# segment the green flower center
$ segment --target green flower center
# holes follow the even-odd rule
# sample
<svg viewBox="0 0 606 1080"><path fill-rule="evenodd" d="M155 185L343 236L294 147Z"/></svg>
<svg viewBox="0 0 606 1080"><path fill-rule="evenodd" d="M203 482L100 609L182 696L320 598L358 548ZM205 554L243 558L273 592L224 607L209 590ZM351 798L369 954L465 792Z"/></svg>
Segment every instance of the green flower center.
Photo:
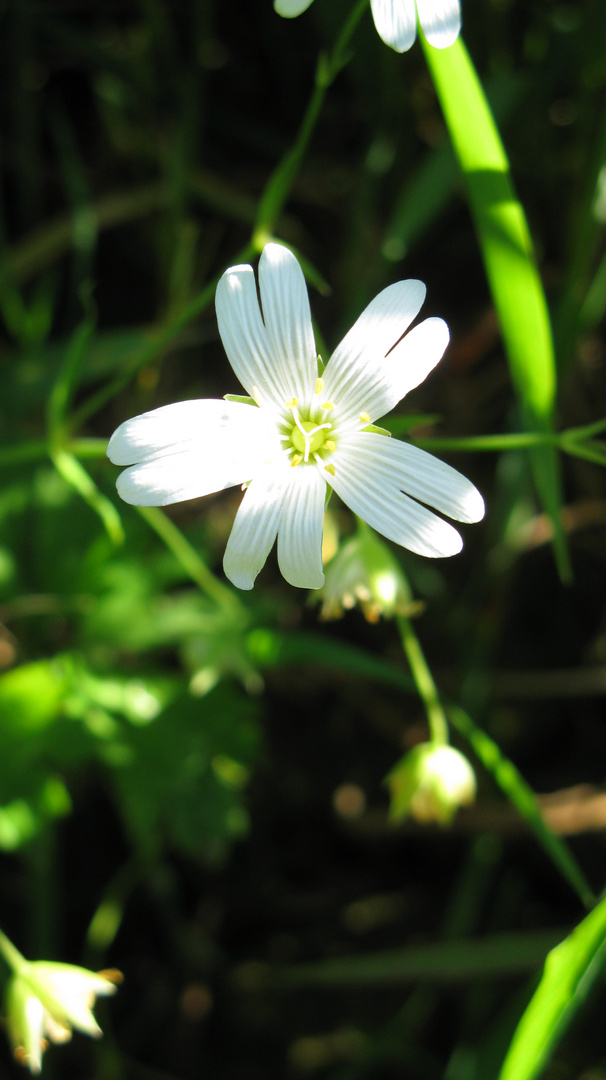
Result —
<svg viewBox="0 0 606 1080"><path fill-rule="evenodd" d="M299 420L299 424L295 424L291 431L291 441L295 449L304 456L306 461L311 453L313 454L321 448L327 436L327 425L320 426L312 422Z"/></svg>

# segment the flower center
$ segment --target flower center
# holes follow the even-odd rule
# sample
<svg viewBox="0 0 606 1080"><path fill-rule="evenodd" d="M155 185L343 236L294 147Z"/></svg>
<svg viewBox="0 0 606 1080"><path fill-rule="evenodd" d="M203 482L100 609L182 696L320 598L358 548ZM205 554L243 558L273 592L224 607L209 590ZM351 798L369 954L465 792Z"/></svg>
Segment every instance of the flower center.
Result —
<svg viewBox="0 0 606 1080"><path fill-rule="evenodd" d="M321 448L326 438L327 430L330 426L329 424L320 425L307 421L300 421L291 429L291 441L296 450L304 455L304 460L308 460L310 454L313 454Z"/></svg>
<svg viewBox="0 0 606 1080"><path fill-rule="evenodd" d="M318 453L322 450L334 451L335 447L334 441L326 438L332 426L329 422L320 423L302 419L298 403L295 397L285 404L292 416L293 426L288 425L284 434L280 436L282 441L289 444L286 449L290 456L290 463L293 467L298 465L302 462L307 463L317 458Z"/></svg>

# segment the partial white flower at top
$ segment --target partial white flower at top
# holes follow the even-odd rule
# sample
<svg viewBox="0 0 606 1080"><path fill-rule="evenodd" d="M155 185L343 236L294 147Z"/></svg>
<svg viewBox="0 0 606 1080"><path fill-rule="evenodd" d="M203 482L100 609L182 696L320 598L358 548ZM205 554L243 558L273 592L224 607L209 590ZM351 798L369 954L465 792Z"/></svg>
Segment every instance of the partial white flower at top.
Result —
<svg viewBox="0 0 606 1080"><path fill-rule="evenodd" d="M448 47L457 39L461 28L461 11L460 0L370 0L373 17L377 31L384 42L396 51L401 53L410 49L416 37L417 23L417 14L423 33L430 45L440 49ZM313 0L274 0L274 10L283 17L293 18L304 12L311 4Z"/></svg>
<svg viewBox="0 0 606 1080"><path fill-rule="evenodd" d="M224 555L224 573L238 588L251 589L277 537L277 558L283 577L294 586L316 589L324 584L321 553L324 508L328 489L332 487L354 513L391 541L430 558L458 554L463 540L453 527L424 507L423 502L461 522L476 522L484 516L484 503L477 489L457 471L422 450L371 429L373 421L387 413L436 366L449 340L448 328L441 318L430 318L405 333L422 306L427 288L418 280L400 281L386 288L371 302L335 351L320 377L304 275L293 253L274 242L263 249L259 264L260 310L253 267L243 264L226 270L216 289L218 328L232 368L251 398L242 400L192 400L164 406L124 422L111 437L107 452L112 462L126 467L117 480L118 493L128 503L145 506L167 505L239 485L247 486Z"/></svg>

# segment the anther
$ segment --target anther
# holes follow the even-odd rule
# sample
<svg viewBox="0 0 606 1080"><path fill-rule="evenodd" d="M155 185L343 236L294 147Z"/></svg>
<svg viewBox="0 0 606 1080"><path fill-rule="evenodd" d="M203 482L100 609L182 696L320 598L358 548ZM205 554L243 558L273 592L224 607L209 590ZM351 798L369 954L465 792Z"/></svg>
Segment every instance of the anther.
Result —
<svg viewBox="0 0 606 1080"><path fill-rule="evenodd" d="M324 466L326 472L328 472L331 476L335 476L335 469L334 465L330 464Z"/></svg>
<svg viewBox="0 0 606 1080"><path fill-rule="evenodd" d="M366 412L362 412L359 417L360 421L364 423L370 423L371 419L369 414Z"/></svg>
<svg viewBox="0 0 606 1080"><path fill-rule="evenodd" d="M334 405L332 402L328 401L321 405L321 409L326 411L330 411L334 410Z"/></svg>
<svg viewBox="0 0 606 1080"><path fill-rule="evenodd" d="M302 457L300 454L295 454L291 460L290 464L292 468L296 466L301 463Z"/></svg>
<svg viewBox="0 0 606 1080"><path fill-rule="evenodd" d="M286 407L290 409L293 409L297 407L298 403L297 397L293 397L292 399L286 402Z"/></svg>
<svg viewBox="0 0 606 1080"><path fill-rule="evenodd" d="M327 439L323 444L323 448L328 451L332 452L336 449L336 445L335 441L331 439Z"/></svg>
<svg viewBox="0 0 606 1080"><path fill-rule="evenodd" d="M262 397L259 390L257 386L252 386L252 396L256 404L260 407L262 402Z"/></svg>
<svg viewBox="0 0 606 1080"><path fill-rule="evenodd" d="M320 394L323 388L324 383L322 378L318 378L316 384L315 391L313 392L317 395L319 395Z"/></svg>

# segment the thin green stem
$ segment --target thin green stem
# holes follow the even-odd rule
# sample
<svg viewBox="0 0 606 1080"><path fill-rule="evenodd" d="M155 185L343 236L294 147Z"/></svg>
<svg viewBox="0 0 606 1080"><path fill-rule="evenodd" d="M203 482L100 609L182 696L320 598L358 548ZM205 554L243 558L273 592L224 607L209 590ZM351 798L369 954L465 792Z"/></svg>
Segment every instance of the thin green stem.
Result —
<svg viewBox="0 0 606 1080"><path fill-rule="evenodd" d="M272 237L277 222L289 195L317 122L328 89L348 59L346 50L352 35L367 5L369 0L357 0L341 32L329 57L321 54L317 65L314 88L294 144L277 166L267 184L261 198L253 235L253 245L258 253Z"/></svg>
<svg viewBox="0 0 606 1080"><path fill-rule="evenodd" d="M243 607L231 589L221 584L207 567L196 551L174 523L159 507L138 507L138 512L163 541L187 573L203 592L211 598L222 608L233 613L244 612Z"/></svg>
<svg viewBox="0 0 606 1080"><path fill-rule="evenodd" d="M411 671L416 686L425 708L430 731L431 741L439 745L448 744L448 725L445 713L432 675L426 660L420 643L413 628L411 621L404 616L398 616L397 621L402 643Z"/></svg>
<svg viewBox="0 0 606 1080"><path fill-rule="evenodd" d="M526 449L547 444L554 445L559 445L559 438L555 433L524 432L507 434L464 437L440 437L414 438L414 444L425 449L482 452L492 451L497 452L515 449Z"/></svg>
<svg viewBox="0 0 606 1080"><path fill-rule="evenodd" d="M182 329L186 326L212 302L220 275L218 275L187 305L162 328L141 348L137 350L124 363L121 372L89 398L82 406L73 413L70 422L70 429L75 430L103 407L118 393L125 387L140 370L155 359L171 342ZM247 244L236 257L236 262L244 262L256 253L253 244Z"/></svg>
<svg viewBox="0 0 606 1080"><path fill-rule="evenodd" d="M0 950L9 967L15 972L20 971L27 962L20 952L16 948L8 938L0 930Z"/></svg>
<svg viewBox="0 0 606 1080"><path fill-rule="evenodd" d="M47 440L34 440L30 442L21 443L0 448L0 468L42 460L49 456L49 444ZM83 438L69 441L65 445L64 450L77 458L94 459L102 459L106 456L107 439Z"/></svg>

